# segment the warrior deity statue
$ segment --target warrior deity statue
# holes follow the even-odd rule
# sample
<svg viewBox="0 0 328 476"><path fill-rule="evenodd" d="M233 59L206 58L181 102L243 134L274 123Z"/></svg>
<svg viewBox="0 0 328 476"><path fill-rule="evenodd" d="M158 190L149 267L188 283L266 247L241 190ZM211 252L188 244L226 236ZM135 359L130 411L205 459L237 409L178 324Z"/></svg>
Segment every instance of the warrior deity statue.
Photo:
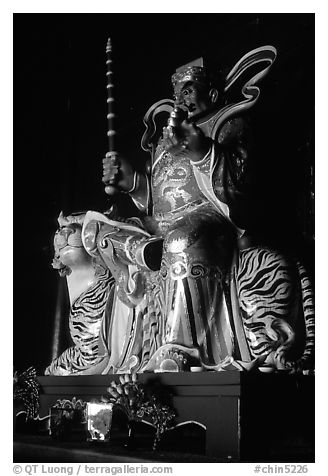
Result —
<svg viewBox="0 0 328 476"><path fill-rule="evenodd" d="M111 271L116 281L117 293L112 305L108 337L109 362L105 372L181 371L196 366L206 369L248 369L258 365L297 370L311 366L313 355L313 303L308 279L302 267L290 264L277 252L252 246L240 218L243 205L249 155L249 132L244 113L257 102L259 91L257 83L268 71L276 56L275 47L267 46L252 51L242 58L223 81L210 74L201 58L177 70L172 77L174 100L161 100L149 109L145 117L147 129L142 141L143 148L151 153L151 165L149 173L136 172L124 157L114 152L108 153L103 161L103 179L106 194L128 193L141 212L138 218L128 223L94 212L87 212L81 236L86 249L92 255L100 255ZM257 63L260 70L245 81L242 91L243 98L231 104L225 104L224 95L240 76L245 75ZM155 121L157 114L164 111L171 114L158 144L153 142L156 128ZM297 297L304 307L296 306ZM299 331L301 318L304 331Z"/></svg>
<svg viewBox="0 0 328 476"><path fill-rule="evenodd" d="M101 356L95 351L88 373L110 373L188 371L193 367L216 370L247 370L257 367L295 371L311 369L313 365L314 325L312 289L304 268L298 263L292 263L276 251L257 246L251 242L243 216L250 149L249 129L245 114L257 101L260 93L257 83L266 75L276 57L276 49L270 45L249 52L239 60L224 79L212 74L201 58L178 69L172 77L174 100L162 100L153 105L145 115L146 131L142 139L142 147L151 153L151 164L145 173L135 171L128 160L116 152L109 152L103 160L103 181L106 193L111 196L121 193L129 194L139 211L138 217L122 220L114 213L87 212L83 219L81 238L85 252L110 270L111 276L104 277L104 300L107 299L106 310L95 324L94 340L101 346ZM162 112L169 113L168 121L159 140L155 140L157 115ZM244 85L237 99L230 103L224 98L238 80ZM60 362L54 361L46 372L54 373ZM57 246L60 261L65 264L63 250ZM79 371L84 365L73 368ZM73 351L80 353L81 347Z"/></svg>

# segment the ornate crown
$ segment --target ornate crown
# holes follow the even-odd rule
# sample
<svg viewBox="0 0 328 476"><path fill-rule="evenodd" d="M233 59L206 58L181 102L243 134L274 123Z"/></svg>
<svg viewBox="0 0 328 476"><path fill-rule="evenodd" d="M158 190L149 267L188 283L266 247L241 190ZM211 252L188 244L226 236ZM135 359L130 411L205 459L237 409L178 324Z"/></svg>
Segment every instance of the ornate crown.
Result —
<svg viewBox="0 0 328 476"><path fill-rule="evenodd" d="M207 84L210 82L210 77L209 79L208 73L204 65L204 60L202 57L195 60L176 69L176 72L173 74L171 79L173 87L175 87L177 83L189 81L194 81L198 83Z"/></svg>

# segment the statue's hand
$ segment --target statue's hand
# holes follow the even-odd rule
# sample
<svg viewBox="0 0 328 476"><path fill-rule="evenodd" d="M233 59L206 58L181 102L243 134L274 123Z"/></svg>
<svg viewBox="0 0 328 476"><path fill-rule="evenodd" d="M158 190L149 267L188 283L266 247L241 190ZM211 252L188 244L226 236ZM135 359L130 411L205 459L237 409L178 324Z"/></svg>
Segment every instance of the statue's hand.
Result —
<svg viewBox="0 0 328 476"><path fill-rule="evenodd" d="M211 144L211 140L204 135L200 128L185 120L179 124L173 127L167 126L169 127L164 128L163 133L164 142L166 150L172 153L177 153L185 155L193 162L196 162L202 159L210 149Z"/></svg>
<svg viewBox="0 0 328 476"><path fill-rule="evenodd" d="M134 181L134 170L127 160L121 157L115 152L108 152L103 159L103 174L102 181L105 185L105 192L109 195L113 195L120 192L128 192L133 187Z"/></svg>

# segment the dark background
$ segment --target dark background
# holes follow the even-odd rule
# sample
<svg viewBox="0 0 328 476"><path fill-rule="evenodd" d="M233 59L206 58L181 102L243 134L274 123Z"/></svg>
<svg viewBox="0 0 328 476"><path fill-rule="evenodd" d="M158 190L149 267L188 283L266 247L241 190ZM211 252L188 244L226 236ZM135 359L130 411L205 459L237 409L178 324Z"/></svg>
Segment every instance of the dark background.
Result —
<svg viewBox="0 0 328 476"><path fill-rule="evenodd" d="M211 57L228 70L249 50L267 44L274 45L278 51L278 57L269 74L262 82L260 100L251 113L255 146L253 157L257 178L253 189L254 206L251 219L252 227L262 241L303 259L312 274L313 260L314 79L314 14L14 14L14 21L14 238L14 368L21 371L33 364L40 373L51 360L54 320L58 291L64 292L63 284L50 265L53 253L52 244L58 213L62 210L67 213L91 209L104 211L109 205L101 181L101 160L107 149L106 127L105 48L108 36L112 38L116 110L118 116L116 124L120 136L119 150L127 154L137 167L141 168L148 157L139 146L143 130L142 116L155 101L171 96L170 77L177 67L203 55ZM133 212L127 198L121 205L127 215Z"/></svg>

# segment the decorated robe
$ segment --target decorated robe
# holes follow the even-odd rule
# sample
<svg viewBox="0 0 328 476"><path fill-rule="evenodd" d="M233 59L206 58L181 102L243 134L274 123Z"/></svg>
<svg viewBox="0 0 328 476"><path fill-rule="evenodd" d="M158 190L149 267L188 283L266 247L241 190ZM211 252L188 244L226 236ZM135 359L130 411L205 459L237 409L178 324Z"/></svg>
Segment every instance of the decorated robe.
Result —
<svg viewBox="0 0 328 476"><path fill-rule="evenodd" d="M158 269L148 269L133 262L131 240L126 227L122 233L124 226L92 211L87 216L85 227L94 219L104 227L104 236L110 235L117 255L121 255L124 262L123 248L131 260L126 269L131 276L138 270L143 276L143 292L138 302L132 306L124 302L117 292L113 297L103 330L102 338L109 350L109 361L105 372L160 371L161 361L177 348L191 364L219 365L231 359L249 360L250 356L240 319L234 281L234 264L236 257L237 239L244 233L233 221L231 211L242 198L242 192L247 166L247 127L241 118L229 120L222 129L217 141L213 141L207 155L197 163L192 163L186 154L173 155L165 150L163 141L159 142L154 156L150 185L153 208L151 216L151 233L146 236L149 219L139 228L143 233L139 241L150 250L157 238L162 244L162 258ZM150 204L138 201L136 205L145 210ZM108 256L108 247L101 250L102 258ZM116 280L119 288L123 278L121 274ZM205 124L202 132L207 133Z"/></svg>

